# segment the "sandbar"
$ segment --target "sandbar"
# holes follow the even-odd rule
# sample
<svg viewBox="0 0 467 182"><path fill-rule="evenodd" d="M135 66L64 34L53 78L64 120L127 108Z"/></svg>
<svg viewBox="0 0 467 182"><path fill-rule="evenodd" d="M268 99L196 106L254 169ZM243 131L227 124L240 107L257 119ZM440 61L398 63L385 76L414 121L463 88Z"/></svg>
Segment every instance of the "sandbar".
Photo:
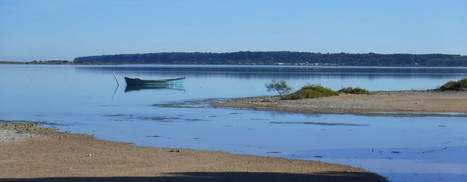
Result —
<svg viewBox="0 0 467 182"><path fill-rule="evenodd" d="M211 103L215 107L246 108L260 110L270 110L303 113L318 113L341 114L376 115L407 116L467 116L467 91L443 91L421 90L409 90L407 91L383 91L373 92L369 95L365 94L341 94L337 96L297 100L281 100L279 96L267 96L261 97L239 98L230 100L223 102Z"/></svg>
<svg viewBox="0 0 467 182"><path fill-rule="evenodd" d="M0 181L183 181L268 181L367 181L387 181L385 178L362 169L348 166L311 161L295 160L279 158L238 155L223 152L145 147L140 147L129 144L99 140L87 135L71 134L59 132L49 129L33 127L36 124L26 123L0 122Z"/></svg>

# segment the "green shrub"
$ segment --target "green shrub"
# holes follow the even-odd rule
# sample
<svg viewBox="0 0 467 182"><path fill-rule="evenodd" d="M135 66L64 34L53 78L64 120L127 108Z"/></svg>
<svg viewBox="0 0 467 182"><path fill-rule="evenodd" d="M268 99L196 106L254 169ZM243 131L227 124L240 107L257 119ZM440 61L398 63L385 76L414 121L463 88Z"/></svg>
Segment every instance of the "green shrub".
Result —
<svg viewBox="0 0 467 182"><path fill-rule="evenodd" d="M450 81L446 83L442 86L438 88L438 90L443 91L454 91L467 90L467 78L464 78L457 81Z"/></svg>
<svg viewBox="0 0 467 182"><path fill-rule="evenodd" d="M282 96L289 93L292 89L287 83L285 80L281 80L279 81L275 80L271 80L271 82L266 84L265 86L266 86L268 92L270 91L274 91L278 92L280 96Z"/></svg>
<svg viewBox="0 0 467 182"><path fill-rule="evenodd" d="M458 81L458 82L460 86L460 88L467 88L467 78L464 78Z"/></svg>
<svg viewBox="0 0 467 182"><path fill-rule="evenodd" d="M340 93L356 94L365 94L369 95L370 93L371 92L365 89L356 87L357 88L350 87L346 87L348 88L343 88L338 91Z"/></svg>
<svg viewBox="0 0 467 182"><path fill-rule="evenodd" d="M449 81L439 88L439 90L443 91L446 90L457 90L459 88L457 82L455 81Z"/></svg>
<svg viewBox="0 0 467 182"><path fill-rule="evenodd" d="M323 87L319 85L308 85L304 86L299 90L291 94L283 96L282 99L289 99L293 100L311 98L327 97L332 96L337 96L338 94L337 92L333 91L330 89Z"/></svg>

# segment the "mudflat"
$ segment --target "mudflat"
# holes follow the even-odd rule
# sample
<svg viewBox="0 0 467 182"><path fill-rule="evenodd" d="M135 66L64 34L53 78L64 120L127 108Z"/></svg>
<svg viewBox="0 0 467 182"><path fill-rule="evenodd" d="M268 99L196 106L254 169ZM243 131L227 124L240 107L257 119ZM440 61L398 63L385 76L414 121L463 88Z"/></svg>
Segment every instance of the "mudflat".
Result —
<svg viewBox="0 0 467 182"><path fill-rule="evenodd" d="M223 152L144 147L139 147L128 144L98 140L88 135L80 135L57 132L51 129L37 128L33 124L25 123L0 122L0 181L183 181L310 181L387 181L382 177L361 169L348 166L318 162L243 155L235 155Z"/></svg>
<svg viewBox="0 0 467 182"><path fill-rule="evenodd" d="M362 94L341 94L337 96L298 100L281 100L279 96L264 97L240 98L218 103L211 104L216 107L223 107L246 108L261 110L273 110L304 113L335 113L352 114L375 115L406 115L415 116L438 115L446 116L446 113L461 113L457 116L467 116L467 91L434 91L428 90L424 91L414 90L408 91L386 91L374 92L370 95Z"/></svg>

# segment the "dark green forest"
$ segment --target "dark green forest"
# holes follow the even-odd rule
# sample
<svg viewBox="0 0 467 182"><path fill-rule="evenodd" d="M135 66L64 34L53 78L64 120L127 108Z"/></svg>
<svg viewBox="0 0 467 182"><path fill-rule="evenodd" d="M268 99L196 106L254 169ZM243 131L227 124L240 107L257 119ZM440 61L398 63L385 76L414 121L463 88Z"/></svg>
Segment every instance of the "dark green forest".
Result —
<svg viewBox="0 0 467 182"><path fill-rule="evenodd" d="M188 53L177 52L169 53L126 54L79 57L74 60L74 64L217 64L274 65L282 64L287 65L318 65L353 66L425 66L432 67L439 66L454 67L467 66L467 56L442 54L383 54L369 53L361 54L339 53L320 53L298 52L279 51L275 52L254 52L246 51L244 52L218 53L202 53L198 52Z"/></svg>

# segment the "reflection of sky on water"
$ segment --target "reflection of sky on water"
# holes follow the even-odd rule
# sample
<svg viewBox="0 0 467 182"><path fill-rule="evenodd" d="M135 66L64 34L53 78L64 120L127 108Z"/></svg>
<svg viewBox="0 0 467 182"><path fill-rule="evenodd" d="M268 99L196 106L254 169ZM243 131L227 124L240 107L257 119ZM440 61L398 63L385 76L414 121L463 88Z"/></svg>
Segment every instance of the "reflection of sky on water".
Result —
<svg viewBox="0 0 467 182"><path fill-rule="evenodd" d="M272 78L285 79L296 88L308 83L319 83L337 90L343 86L359 86L373 90L409 89L432 88L449 80L456 80L467 75L467 70L458 68L440 69L425 68L421 70L404 68L393 70L364 68L362 73L351 73L361 68L339 74L338 70L347 70L351 68L327 68L323 71L316 71L312 74L300 72L300 68L296 68L258 67L251 68L237 65L232 69L221 66L210 66L204 68L197 66L182 66L182 70L178 71L179 66L152 66L146 68L139 66L60 66L38 65L0 65L0 83L2 87L0 91L0 120L21 120L46 121L49 127L56 127L63 131L92 134L97 138L116 141L131 142L137 145L178 148L189 148L205 150L218 150L236 153L269 156L317 160L358 166L383 175L394 181L436 181L441 178L447 181L466 181L467 161L462 157L467 151L467 142L465 117L390 117L318 114L310 115L235 109L212 108L207 105L206 99L213 98L219 99L274 94L266 92L264 84ZM126 86L122 76L131 76L154 79L171 77L188 76L183 91L168 89L142 89L125 92ZM121 85L117 88L111 69L115 69ZM432 70L434 75L425 76Z"/></svg>
<svg viewBox="0 0 467 182"><path fill-rule="evenodd" d="M349 86L366 88L373 91L382 90L430 89L436 87L449 80L467 77L467 68L418 68L396 67L384 68L386 67L332 67L294 66L249 66L227 65L178 65L174 66L170 65L124 65L120 66L79 66L75 67L75 71L82 72L106 74L113 69L121 76L132 76L150 79L151 78L159 79L161 78L187 76L191 81L187 85L193 84L206 87L213 86L210 90L218 90L219 85L225 85L238 86L237 84L251 83L251 85L247 85L257 95L264 92L264 83L272 79L286 79L296 90L306 84L319 84L334 89L338 89Z"/></svg>
<svg viewBox="0 0 467 182"><path fill-rule="evenodd" d="M383 77L400 77L404 78L415 77L440 78L440 77L465 76L467 72L467 68L432 68L426 67L420 68L398 67L346 67L302 66L249 66L227 65L140 65L125 65L121 66L103 66L99 67L91 66L84 66L76 67L76 70L80 71L97 72L95 71L107 72L110 68L124 74L132 74L137 73L143 75L174 75L174 74L193 77L231 77L244 79L253 78L264 78L287 79L307 78L314 77L318 78L329 77L343 78L352 77L358 77L372 79Z"/></svg>

